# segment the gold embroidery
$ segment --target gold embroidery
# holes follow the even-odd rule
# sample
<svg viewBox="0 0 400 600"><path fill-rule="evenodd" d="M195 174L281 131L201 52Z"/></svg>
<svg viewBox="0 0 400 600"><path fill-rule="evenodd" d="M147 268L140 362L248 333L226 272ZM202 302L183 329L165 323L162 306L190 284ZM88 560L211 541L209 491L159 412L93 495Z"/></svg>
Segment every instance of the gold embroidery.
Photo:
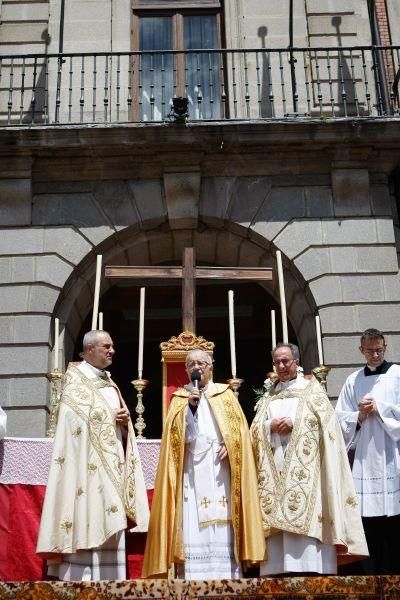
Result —
<svg viewBox="0 0 400 600"><path fill-rule="evenodd" d="M127 515L136 523L135 457L137 452L134 440L134 435L131 422L128 426L128 435L125 453L125 466L121 469L121 458L119 453L114 411L105 399L101 391L95 384L98 378L87 378L80 368L74 365L70 365L65 376L61 403L72 410L79 419L74 425L73 429L75 435L87 435L90 445L90 449L95 452L90 457L87 466L88 476L93 476L100 471L101 475L108 478L118 495ZM112 384L120 398L119 390L116 385Z"/></svg>
<svg viewBox="0 0 400 600"><path fill-rule="evenodd" d="M251 426L251 438L257 465L259 495L264 529L267 535L275 528L307 534L311 524L314 508L317 498L320 468L320 439L321 431L332 415L333 410L325 395L319 391L319 385L312 381L306 388L285 390L278 392L272 390L265 394ZM298 398L297 410L293 428L286 451L282 472L278 473L269 439L264 433L264 429L270 402L287 397Z"/></svg>
<svg viewBox="0 0 400 600"><path fill-rule="evenodd" d="M202 507L203 505L205 509L207 509L209 504L211 504L211 501L206 497L205 497L201 500L200 504Z"/></svg>
<svg viewBox="0 0 400 600"><path fill-rule="evenodd" d="M61 529L63 529L67 532L65 533L69 533L70 529L71 529L73 524L69 517L66 517L62 523L60 525Z"/></svg>
<svg viewBox="0 0 400 600"><path fill-rule="evenodd" d="M224 509L226 505L227 507L228 501L225 497L226 496L222 496L219 500L219 503Z"/></svg>
<svg viewBox="0 0 400 600"><path fill-rule="evenodd" d="M231 394L224 394L224 400L222 404L218 404L219 397L209 399L206 392L206 397L209 402L221 432L230 431L231 435L224 440L227 447L231 469L231 514L235 538L235 547L239 549L240 523L240 510L241 500L240 495L241 479L240 475L241 471L241 438L239 424L237 414L233 403L236 401L235 397L231 398Z"/></svg>
<svg viewBox="0 0 400 600"><path fill-rule="evenodd" d="M232 524L232 522L231 520L227 520L215 519L214 520L199 522L199 527L204 527L217 524L222 525Z"/></svg>
<svg viewBox="0 0 400 600"><path fill-rule="evenodd" d="M134 498L135 496L135 472L136 468L138 465L138 459L135 457L131 457L130 464L129 462L130 471L130 475L128 483L128 490L129 498Z"/></svg>
<svg viewBox="0 0 400 600"><path fill-rule="evenodd" d="M353 508L357 507L358 503L357 498L354 496L349 496L346 500L346 504L352 507Z"/></svg>
<svg viewBox="0 0 400 600"><path fill-rule="evenodd" d="M79 425L75 430L72 435L75 437L77 437L82 433L82 429Z"/></svg>
<svg viewBox="0 0 400 600"><path fill-rule="evenodd" d="M309 480L309 471L306 469L300 466L301 467L295 467L292 471L292 475L293 479L295 479L299 482L305 482Z"/></svg>
<svg viewBox="0 0 400 600"><path fill-rule="evenodd" d="M89 417L90 419L93 423L103 423L107 417L106 411L103 409L97 407L90 411Z"/></svg>
<svg viewBox="0 0 400 600"><path fill-rule="evenodd" d="M80 486L77 490L77 497L79 497L84 494L84 489L81 487Z"/></svg>
<svg viewBox="0 0 400 600"><path fill-rule="evenodd" d="M113 387L115 388L116 386L109 377L105 375L104 377L99 377L95 379L93 378L91 379L92 383L93 386L97 389L99 389L107 387Z"/></svg>
<svg viewBox="0 0 400 600"><path fill-rule="evenodd" d="M173 486L176 481L176 473L179 471L181 458L181 453L183 450L182 441L184 444L184 435L181 429L181 420L188 399L175 397L174 400L174 405L175 413L172 417L173 421L171 425L171 447L173 463L171 471L172 480Z"/></svg>
<svg viewBox="0 0 400 600"><path fill-rule="evenodd" d="M295 512L299 509L301 501L301 494L297 492L293 492L289 494L288 503L288 507L290 511Z"/></svg>
<svg viewBox="0 0 400 600"><path fill-rule="evenodd" d="M106 508L106 511L109 516L112 513L117 513L118 511L118 507L115 505L111 505L110 507Z"/></svg>
<svg viewBox="0 0 400 600"><path fill-rule="evenodd" d="M323 516L321 515L323 514L319 514L318 517L318 522L322 524L322 522L323 524L325 520Z"/></svg>
<svg viewBox="0 0 400 600"><path fill-rule="evenodd" d="M73 409L88 426L90 439L107 474L123 502L124 495L119 466L120 462L117 447L114 413L94 384L95 380L87 378L77 367L71 366L68 370L70 372L66 379L62 401Z"/></svg>
<svg viewBox="0 0 400 600"><path fill-rule="evenodd" d="M65 458L60 456L55 459L54 458L54 462L58 464L62 470L63 465L65 461Z"/></svg>

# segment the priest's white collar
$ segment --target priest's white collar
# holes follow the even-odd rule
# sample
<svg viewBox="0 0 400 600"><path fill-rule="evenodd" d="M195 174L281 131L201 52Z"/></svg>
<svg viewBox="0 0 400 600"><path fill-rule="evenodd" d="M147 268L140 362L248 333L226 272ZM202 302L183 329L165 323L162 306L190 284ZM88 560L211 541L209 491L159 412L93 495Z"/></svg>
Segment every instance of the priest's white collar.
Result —
<svg viewBox="0 0 400 600"><path fill-rule="evenodd" d="M309 381L305 379L303 373L301 372L294 378L288 381L278 381L275 386L275 391L281 391L287 389L291 387L295 388L302 389L308 385Z"/></svg>
<svg viewBox="0 0 400 600"><path fill-rule="evenodd" d="M282 390L286 389L295 384L296 384L297 380L297 377L287 381L278 381L275 387L276 390Z"/></svg>
<svg viewBox="0 0 400 600"><path fill-rule="evenodd" d="M81 364L81 366L82 366L89 369L95 376L100 376L109 375L109 372L105 370L101 369L98 368L84 360L83 360Z"/></svg>

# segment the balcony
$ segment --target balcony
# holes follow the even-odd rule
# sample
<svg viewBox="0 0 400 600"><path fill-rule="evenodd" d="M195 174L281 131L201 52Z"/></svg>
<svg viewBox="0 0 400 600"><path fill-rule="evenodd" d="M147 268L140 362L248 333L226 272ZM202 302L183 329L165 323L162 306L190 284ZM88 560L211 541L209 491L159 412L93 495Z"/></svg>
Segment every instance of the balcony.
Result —
<svg viewBox="0 0 400 600"><path fill-rule="evenodd" d="M330 119L399 117L400 46L371 46L315 48L165 51L119 53L24 55L0 56L0 127L30 127L52 125L103 125L135 123L209 122ZM187 114L179 115L173 108L173 98L182 97L187 98Z"/></svg>

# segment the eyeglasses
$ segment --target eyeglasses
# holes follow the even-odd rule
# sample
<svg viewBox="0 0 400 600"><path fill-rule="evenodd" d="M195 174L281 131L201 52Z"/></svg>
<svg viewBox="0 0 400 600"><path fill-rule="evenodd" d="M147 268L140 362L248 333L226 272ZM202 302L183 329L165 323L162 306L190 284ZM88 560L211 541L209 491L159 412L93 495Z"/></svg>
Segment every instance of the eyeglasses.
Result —
<svg viewBox="0 0 400 600"><path fill-rule="evenodd" d="M367 355L372 356L375 354L376 354L380 355L384 353L386 348L384 347L382 347L374 349L365 349L361 347L362 352Z"/></svg>
<svg viewBox="0 0 400 600"><path fill-rule="evenodd" d="M287 366L287 365L295 360L296 359L284 359L280 360L274 361L273 362L272 364L276 366L277 365L282 364L283 366Z"/></svg>
<svg viewBox="0 0 400 600"><path fill-rule="evenodd" d="M187 364L187 368L190 370L196 367L196 366L202 369L204 369L208 366L210 366L209 363L208 363L204 361L199 361L195 360L197 361L192 361L188 363Z"/></svg>

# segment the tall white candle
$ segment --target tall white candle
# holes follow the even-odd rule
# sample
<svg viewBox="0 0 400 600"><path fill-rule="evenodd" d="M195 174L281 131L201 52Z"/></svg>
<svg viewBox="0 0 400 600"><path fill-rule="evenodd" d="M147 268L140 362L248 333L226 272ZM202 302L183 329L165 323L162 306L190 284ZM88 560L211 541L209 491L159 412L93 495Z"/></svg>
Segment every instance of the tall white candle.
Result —
<svg viewBox="0 0 400 600"><path fill-rule="evenodd" d="M140 289L140 300L139 323L139 337L138 360L138 379L142 379L143 369L143 358L144 336L144 319L145 297L145 289L144 287Z"/></svg>
<svg viewBox="0 0 400 600"><path fill-rule="evenodd" d="M282 328L282 338L284 343L288 343L288 335L287 316L286 305L285 292L284 281L281 252L278 249L276 253L278 275L279 287L280 300L281 306Z"/></svg>
<svg viewBox="0 0 400 600"><path fill-rule="evenodd" d="M103 330L103 312L99 312L98 317L98 328L99 330Z"/></svg>
<svg viewBox="0 0 400 600"><path fill-rule="evenodd" d="M54 370L58 369L59 365L59 319L55 317L54 328L54 345L53 349L54 355Z"/></svg>
<svg viewBox="0 0 400 600"><path fill-rule="evenodd" d="M232 376L235 380L236 376L236 362L235 339L234 312L234 294L233 290L229 290L228 293L229 318L230 347L231 361L231 368Z"/></svg>
<svg viewBox="0 0 400 600"><path fill-rule="evenodd" d="M276 325L275 314L275 310L271 310L271 330L272 346L272 350L274 350L276 346Z"/></svg>
<svg viewBox="0 0 400 600"><path fill-rule="evenodd" d="M323 365L324 363L323 353L322 342L321 327L320 322L320 318L318 315L315 317L316 327L317 341L319 365Z"/></svg>
<svg viewBox="0 0 400 600"><path fill-rule="evenodd" d="M99 305L100 285L101 276L102 262L102 255L97 255L96 274L95 285L94 298L93 311L92 320L92 324L91 329L94 330L97 328L98 312Z"/></svg>

